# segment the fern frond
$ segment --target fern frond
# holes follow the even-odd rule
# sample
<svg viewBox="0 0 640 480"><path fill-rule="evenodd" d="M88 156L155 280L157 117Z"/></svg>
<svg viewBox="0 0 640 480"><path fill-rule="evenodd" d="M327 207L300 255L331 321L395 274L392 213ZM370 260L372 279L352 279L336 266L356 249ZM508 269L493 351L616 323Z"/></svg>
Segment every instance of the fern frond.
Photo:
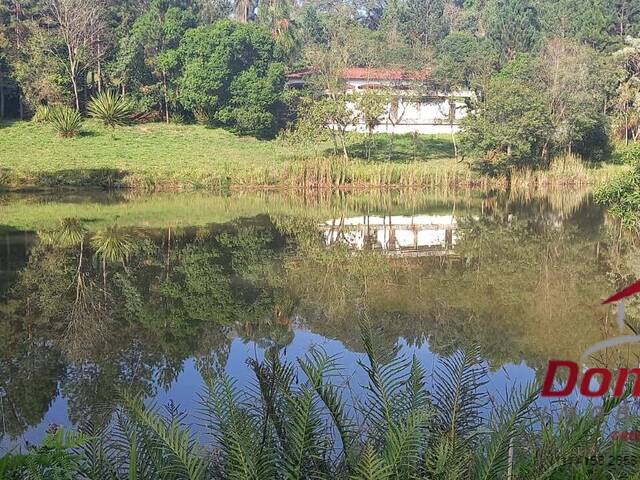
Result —
<svg viewBox="0 0 640 480"><path fill-rule="evenodd" d="M487 383L486 376L486 370L483 366L477 349L470 352L458 352L443 360L436 369L434 377L434 391L433 395L436 409L438 413L438 425L439 433L447 435L451 438L469 442L477 434L478 428L481 424L480 409L485 403L486 393L481 391L482 387Z"/></svg>
<svg viewBox="0 0 640 480"><path fill-rule="evenodd" d="M132 420L147 430L150 434L145 440L154 442L151 448L155 450L164 463L164 466L157 465L159 471L166 475L179 474L190 480L199 480L203 478L207 465L200 453L196 443L192 438L188 430L176 422L166 422L156 413L146 408L140 398L125 394L123 398L123 403Z"/></svg>
<svg viewBox="0 0 640 480"><path fill-rule="evenodd" d="M533 420L531 416L531 408L539 396L540 386L537 382L533 382L523 389L515 392L508 398L505 405L499 410L497 415L495 429L491 435L488 444L484 449L483 455L477 459L475 477L480 480L489 480L503 477L508 469L509 450L518 434L522 434Z"/></svg>
<svg viewBox="0 0 640 480"><path fill-rule="evenodd" d="M366 445L359 463L356 468L354 474L349 478L352 480L387 480L391 478L391 470L385 462L383 458L379 455L371 445Z"/></svg>
<svg viewBox="0 0 640 480"><path fill-rule="evenodd" d="M344 456L347 468L350 469L355 457L355 446L357 426L356 422L347 414L347 406L339 387L331 382L340 372L337 362L337 356L331 356L319 349L314 349L304 359L300 359L299 363L310 383L328 411L341 439Z"/></svg>

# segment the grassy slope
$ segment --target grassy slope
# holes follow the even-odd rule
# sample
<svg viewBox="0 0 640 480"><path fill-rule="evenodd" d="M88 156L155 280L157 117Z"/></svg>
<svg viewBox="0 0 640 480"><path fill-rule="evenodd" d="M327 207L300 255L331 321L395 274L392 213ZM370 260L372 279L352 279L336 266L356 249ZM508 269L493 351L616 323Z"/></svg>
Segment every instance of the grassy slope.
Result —
<svg viewBox="0 0 640 480"><path fill-rule="evenodd" d="M0 184L11 186L65 186L120 185L149 188L211 187L233 185L260 185L351 182L356 183L399 183L400 177L405 177L405 183L444 174L468 175L465 166L453 160L453 148L448 137L421 137L415 145L409 136L396 137L391 151L388 138L378 138L374 156L371 161L354 160L345 169L342 161L321 160L311 164L296 160L290 148L275 141L260 141L252 138L238 137L227 131L197 126L150 124L119 128L112 132L93 121L87 121L80 138L63 139L56 136L51 126L22 122L0 125ZM364 153L363 145L353 145L354 156ZM411 171L411 178L405 176Z"/></svg>

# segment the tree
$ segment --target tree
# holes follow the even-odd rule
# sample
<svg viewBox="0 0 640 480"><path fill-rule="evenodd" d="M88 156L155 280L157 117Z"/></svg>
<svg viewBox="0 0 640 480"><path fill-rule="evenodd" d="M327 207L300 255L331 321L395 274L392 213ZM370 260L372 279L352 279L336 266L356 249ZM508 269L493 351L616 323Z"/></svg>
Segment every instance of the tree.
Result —
<svg viewBox="0 0 640 480"><path fill-rule="evenodd" d="M592 49L570 40L552 39L547 44L542 52L540 70L549 106L554 132L551 142L556 149L569 153L577 151L587 157L593 158L602 157L608 150L606 131L607 125L604 113L607 105L610 73L605 60Z"/></svg>
<svg viewBox="0 0 640 480"><path fill-rule="evenodd" d="M477 167L487 173L508 173L511 168L535 167L544 165L543 151L550 134L550 113L542 91L516 79L499 77L492 80L486 93L486 100L477 106L477 111L467 116L463 121L463 130L460 137L460 145L463 153L478 159Z"/></svg>
<svg viewBox="0 0 640 480"><path fill-rule="evenodd" d="M504 60L511 60L517 53L528 52L532 50L538 45L540 38L540 28L537 9L528 1L516 0L492 0L485 12L486 35Z"/></svg>
<svg viewBox="0 0 640 480"><path fill-rule="evenodd" d="M278 57L274 40L266 29L254 24L245 24L224 20L212 26L194 28L186 33L178 54L181 65L181 75L178 81L182 106L194 112L205 112L211 122L227 126L242 134L269 136L275 132L277 114L285 81L284 68Z"/></svg>
<svg viewBox="0 0 640 480"><path fill-rule="evenodd" d="M64 53L60 53L57 49L52 49L51 53L58 57L66 70L72 85L76 110L80 111L80 99L79 95L81 76L89 67L96 64L104 53L98 47L101 37L104 33L104 11L102 2L91 0L49 0L49 10L57 28L57 34L63 43Z"/></svg>
<svg viewBox="0 0 640 480"><path fill-rule="evenodd" d="M361 114L367 129L367 144L366 155L368 159L370 155L370 141L374 130L381 122L383 117L387 112L387 107L391 99L391 95L385 91L379 91L368 89L358 95L355 99L355 104L357 109Z"/></svg>
<svg viewBox="0 0 640 480"><path fill-rule="evenodd" d="M442 38L446 35L447 31L444 15L445 0L407 0L402 16L401 28L412 42L425 46L433 46Z"/></svg>
<svg viewBox="0 0 640 480"><path fill-rule="evenodd" d="M180 0L152 0L146 12L136 19L129 35L122 40L117 62L117 71L121 81L123 90L128 86L143 94L147 103L159 104L165 121L169 123L171 106L176 103L177 97L175 90L177 77L179 73L178 54L178 47L183 36L188 29L194 27L196 23L195 15L192 10L183 8Z"/></svg>

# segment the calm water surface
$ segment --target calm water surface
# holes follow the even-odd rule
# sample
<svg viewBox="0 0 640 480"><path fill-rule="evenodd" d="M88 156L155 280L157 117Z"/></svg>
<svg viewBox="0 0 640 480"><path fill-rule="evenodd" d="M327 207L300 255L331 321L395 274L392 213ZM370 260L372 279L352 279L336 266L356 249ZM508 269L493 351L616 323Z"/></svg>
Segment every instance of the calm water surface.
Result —
<svg viewBox="0 0 640 480"><path fill-rule="evenodd" d="M489 391L498 401L507 389L543 374L548 358L578 359L589 345L613 334L614 312L598 303L639 272L640 259L636 238L622 231L585 192L558 193L445 191L294 194L262 193L219 196L204 193L139 195L112 193L0 196L0 452L40 440L50 424L75 425L88 421L98 423L109 417L121 389L138 388L162 405L172 401L193 412L205 377L224 369L244 385L251 385L252 376L246 362L271 350L292 361L318 346L341 356L345 379L356 396L366 380L355 364L363 357L358 322L366 311L380 343L417 354L429 371L440 358L477 345L490 370ZM603 353L592 362L614 366L634 351ZM633 304L626 309L629 322L640 318Z"/></svg>

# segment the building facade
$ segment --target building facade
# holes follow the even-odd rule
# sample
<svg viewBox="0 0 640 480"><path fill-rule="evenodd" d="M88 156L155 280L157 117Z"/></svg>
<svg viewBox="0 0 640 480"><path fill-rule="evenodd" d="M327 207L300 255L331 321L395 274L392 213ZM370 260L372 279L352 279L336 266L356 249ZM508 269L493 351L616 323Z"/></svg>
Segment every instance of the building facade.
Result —
<svg viewBox="0 0 640 480"><path fill-rule="evenodd" d="M342 71L341 76L345 84L346 93L357 93L369 89L384 90L392 95L379 124L373 129L374 133L383 133L404 134L409 133L432 134L446 134L458 132L460 121L467 115L469 101L473 98L473 92L465 90L446 92L429 89L428 72L407 72L399 69L365 68L347 68ZM312 68L288 74L288 86L301 89L315 72ZM364 116L360 115L357 122L348 129L362 132L367 132ZM350 104L351 108L357 112L356 104Z"/></svg>

